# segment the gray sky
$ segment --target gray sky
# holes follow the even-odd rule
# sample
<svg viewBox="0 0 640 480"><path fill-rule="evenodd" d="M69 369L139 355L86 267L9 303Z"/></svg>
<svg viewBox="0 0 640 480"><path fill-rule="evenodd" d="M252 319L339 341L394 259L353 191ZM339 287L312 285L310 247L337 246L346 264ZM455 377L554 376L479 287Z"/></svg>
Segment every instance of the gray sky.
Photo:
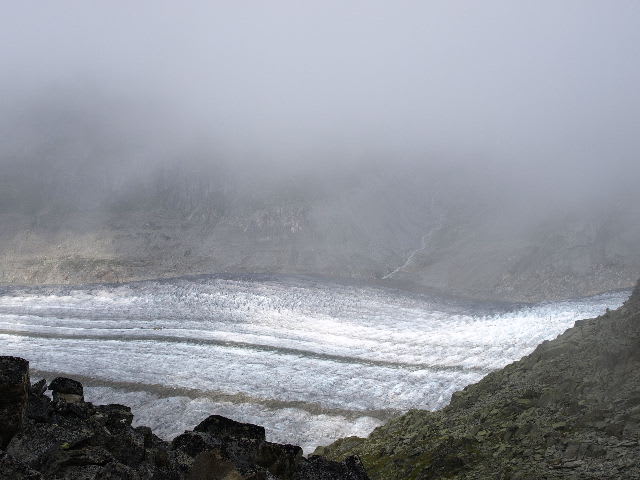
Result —
<svg viewBox="0 0 640 480"><path fill-rule="evenodd" d="M68 125L95 128L96 142L114 150L94 161L135 162L182 151L227 158L229 162L262 162L267 166L338 168L346 163L374 159L392 164L407 158L503 173L527 189L545 181L577 192L583 187L633 181L640 173L640 58L640 3L634 0L472 1L172 1L4 1L0 21L0 125L12 145L2 157L22 155L48 135L63 135L65 115L77 118Z"/></svg>

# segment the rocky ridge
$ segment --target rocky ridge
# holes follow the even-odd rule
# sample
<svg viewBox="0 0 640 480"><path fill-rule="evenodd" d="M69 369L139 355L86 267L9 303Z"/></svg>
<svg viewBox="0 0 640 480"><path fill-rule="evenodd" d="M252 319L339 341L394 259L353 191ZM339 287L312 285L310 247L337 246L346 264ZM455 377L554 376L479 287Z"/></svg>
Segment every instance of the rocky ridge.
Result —
<svg viewBox="0 0 640 480"><path fill-rule="evenodd" d="M566 299L632 287L640 270L640 202L634 201L636 193L608 195L595 191L588 201L535 206L520 191L510 194L491 180L488 189L470 188L478 177L465 180L457 170L450 178L440 172L386 168L343 173L330 180L321 175L269 182L258 179L245 185L216 171L182 168L133 182L128 188L100 190L104 171L90 181L72 182L63 171L51 171L39 163L28 168L20 163L21 174L12 178L11 169L0 169L0 285L25 285L114 283L202 274L262 274L307 275L377 283L384 286L485 300L532 302ZM57 195L47 194L53 184Z"/></svg>
<svg viewBox="0 0 640 480"><path fill-rule="evenodd" d="M304 457L301 447L266 442L264 427L241 423L216 415L209 416L191 431L186 431L169 443L160 439L147 427L131 427L133 416L129 407L121 405L94 405L84 400L82 383L59 376L48 385L44 379L30 385L28 362L20 357L0 357L0 480L70 479L77 480L140 480L144 479L173 480L369 480L358 457L351 457L342 462L334 462L318 456ZM52 391L52 398L44 394L48 389Z"/></svg>
<svg viewBox="0 0 640 480"><path fill-rule="evenodd" d="M449 406L436 412L414 410L378 428L366 439L353 437L342 439L315 452L336 460L359 454L372 479L436 479L445 478L468 479L640 479L640 282L630 298L621 308L594 319L581 320L554 340L542 342L533 353L455 394Z"/></svg>

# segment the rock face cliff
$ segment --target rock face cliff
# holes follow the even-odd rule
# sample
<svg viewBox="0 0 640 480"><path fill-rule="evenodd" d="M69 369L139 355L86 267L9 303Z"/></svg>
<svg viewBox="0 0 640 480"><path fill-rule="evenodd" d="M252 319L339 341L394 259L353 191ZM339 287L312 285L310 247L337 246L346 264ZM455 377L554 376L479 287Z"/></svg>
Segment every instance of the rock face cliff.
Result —
<svg viewBox="0 0 640 480"><path fill-rule="evenodd" d="M187 431L169 443L160 439L147 427L131 428L133 416L129 407L115 404L98 406L84 401L82 384L71 379L57 377L48 386L43 379L30 386L27 360L14 357L0 357L0 480L68 479L73 480L141 480L145 479L168 480L367 480L367 475L357 457L351 457L343 462L334 462L315 456L304 458L300 447L266 442L264 427L241 423L216 415L209 416L191 431ZM52 391L52 399L44 393L48 389Z"/></svg>
<svg viewBox="0 0 640 480"><path fill-rule="evenodd" d="M587 479L640 478L640 282L629 300L621 308L594 319L582 320L554 340L543 342L533 353L455 394L449 406L438 412L412 411L377 429L366 439L352 437L340 440L319 452L334 459L356 454L361 456L371 478L389 480L456 478L461 479L551 479L560 478Z"/></svg>

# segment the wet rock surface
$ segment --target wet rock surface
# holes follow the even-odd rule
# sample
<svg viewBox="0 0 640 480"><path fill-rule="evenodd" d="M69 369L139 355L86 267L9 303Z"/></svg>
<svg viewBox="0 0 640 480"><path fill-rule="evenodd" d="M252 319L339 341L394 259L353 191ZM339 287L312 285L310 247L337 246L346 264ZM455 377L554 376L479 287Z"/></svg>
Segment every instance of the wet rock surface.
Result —
<svg viewBox="0 0 640 480"><path fill-rule="evenodd" d="M640 479L640 282L629 299L619 310L608 312L595 319L582 320L554 340L543 342L533 353L455 394L449 406L436 412L414 410L377 429L366 439L354 437L342 439L316 452L338 461L352 455L359 455L372 479L397 480L453 478L464 479Z"/></svg>
<svg viewBox="0 0 640 480"><path fill-rule="evenodd" d="M45 379L30 385L27 361L16 357L0 357L0 456L0 480L76 479L179 480L368 480L367 474L358 458L349 458L343 462L335 462L319 457L304 458L301 447L266 442L264 427L241 423L216 415L209 416L193 430L178 436L170 443L162 440L146 427L131 427L133 416L129 407L122 405L95 405L84 401L82 384L74 380L58 377L47 386ZM53 392L53 400L45 395L47 388Z"/></svg>

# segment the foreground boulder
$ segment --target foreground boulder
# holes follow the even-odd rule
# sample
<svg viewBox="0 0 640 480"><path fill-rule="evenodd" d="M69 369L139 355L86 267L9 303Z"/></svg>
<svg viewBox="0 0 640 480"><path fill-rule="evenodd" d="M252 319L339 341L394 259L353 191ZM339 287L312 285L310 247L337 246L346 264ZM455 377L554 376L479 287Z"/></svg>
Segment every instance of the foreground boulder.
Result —
<svg viewBox="0 0 640 480"><path fill-rule="evenodd" d="M640 282L624 306L595 319L577 321L575 326L554 340L543 342L533 353L455 394L449 406L438 412L412 411L375 430L367 439L350 437L318 450L336 461L355 454L361 457L371 478L381 480L446 479L640 479Z"/></svg>
<svg viewBox="0 0 640 480"><path fill-rule="evenodd" d="M369 480L359 458L349 458L342 462L335 462L319 457L304 458L300 447L267 442L264 427L237 422L217 415L209 416L193 430L178 436L170 443L161 440L147 427L132 427L133 416L129 407L115 404L97 406L84 401L82 385L73 379L58 377L48 385L43 379L30 386L27 360L0 356L0 480L91 479L168 480ZM53 392L53 400L44 394L48 389Z"/></svg>
<svg viewBox="0 0 640 480"><path fill-rule="evenodd" d="M83 387L80 382L64 377L56 377L51 383L48 388L48 389L52 391L54 400L63 400L69 403L81 402L84 401L83 392Z"/></svg>
<svg viewBox="0 0 640 480"><path fill-rule="evenodd" d="M0 358L0 449L4 449L9 442L22 426L27 407L29 390L30 386L29 379L29 365L27 361L16 357L5 356Z"/></svg>

